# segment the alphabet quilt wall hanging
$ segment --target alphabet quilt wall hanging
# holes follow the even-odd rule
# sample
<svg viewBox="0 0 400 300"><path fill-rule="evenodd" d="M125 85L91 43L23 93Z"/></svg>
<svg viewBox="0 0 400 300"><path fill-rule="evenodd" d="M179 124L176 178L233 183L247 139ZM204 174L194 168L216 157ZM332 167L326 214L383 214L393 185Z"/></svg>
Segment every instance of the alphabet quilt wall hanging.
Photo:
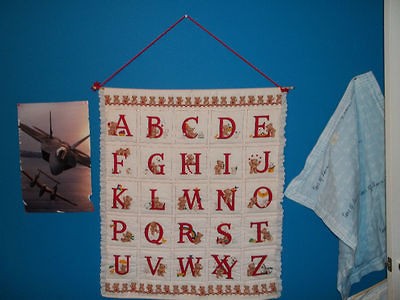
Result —
<svg viewBox="0 0 400 300"><path fill-rule="evenodd" d="M191 298L265 299L278 298L281 293L281 250L283 210L282 205L284 176L283 153L285 143L284 130L286 119L286 93L279 88L226 89L208 90L155 90L100 88L101 130L101 290L103 296L121 298L186 299Z"/></svg>

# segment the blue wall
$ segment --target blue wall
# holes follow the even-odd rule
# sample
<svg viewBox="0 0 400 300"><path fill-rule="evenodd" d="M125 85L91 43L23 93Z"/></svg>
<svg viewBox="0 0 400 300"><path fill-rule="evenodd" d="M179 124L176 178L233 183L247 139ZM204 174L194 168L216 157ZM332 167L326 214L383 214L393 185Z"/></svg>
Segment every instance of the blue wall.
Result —
<svg viewBox="0 0 400 300"><path fill-rule="evenodd" d="M286 184L301 171L307 156L336 107L350 79L356 75L372 70L383 87L383 1L374 0L302 1L295 0L275 1L160 1L103 1L52 1L15 0L0 2L0 73L2 96L1 120L3 132L1 189L3 193L0 215L0 299L100 299L99 277L100 255L99 176L99 118L97 93L91 92L90 87L95 80L102 81L185 13L190 15L282 85L293 85L297 88L290 93L286 132L287 144L285 151ZM23 102L82 100L90 100L91 129L94 213L62 214L26 214L21 201L16 103ZM229 88L271 86L266 80L189 21L185 20L107 85L118 87L157 88ZM289 200L284 198L283 259L283 299L340 299L336 284L338 241L313 212ZM353 293L385 277L384 271L369 276L353 288Z"/></svg>

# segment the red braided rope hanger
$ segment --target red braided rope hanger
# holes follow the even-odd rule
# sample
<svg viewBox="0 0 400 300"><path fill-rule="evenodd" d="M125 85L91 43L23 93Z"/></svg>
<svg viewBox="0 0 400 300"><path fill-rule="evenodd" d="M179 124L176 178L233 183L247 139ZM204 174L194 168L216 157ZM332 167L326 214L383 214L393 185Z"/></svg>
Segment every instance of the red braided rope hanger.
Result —
<svg viewBox="0 0 400 300"><path fill-rule="evenodd" d="M282 87L254 65L241 55L216 36L195 20L189 15L184 15L175 22L144 48L133 57L127 62L103 81L101 82L98 81L94 82L91 88L93 91L97 91L106 84L117 75L125 68L131 63L135 60L152 46L159 40L180 23L185 19L189 19L193 23L212 37L221 44L232 53L243 61L262 76L276 86L280 88L282 92L287 92L294 87Z"/></svg>

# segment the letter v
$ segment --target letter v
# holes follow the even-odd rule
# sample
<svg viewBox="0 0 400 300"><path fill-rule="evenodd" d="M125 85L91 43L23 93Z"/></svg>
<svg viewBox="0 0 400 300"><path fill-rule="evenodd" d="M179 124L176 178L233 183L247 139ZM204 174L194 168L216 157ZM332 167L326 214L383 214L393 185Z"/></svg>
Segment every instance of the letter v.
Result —
<svg viewBox="0 0 400 300"><path fill-rule="evenodd" d="M152 260L151 262L152 257L150 256L145 256L146 259L151 273L152 275L156 275L155 274L160 264L162 259L164 258L162 257L157 257L157 263L155 267L153 269Z"/></svg>

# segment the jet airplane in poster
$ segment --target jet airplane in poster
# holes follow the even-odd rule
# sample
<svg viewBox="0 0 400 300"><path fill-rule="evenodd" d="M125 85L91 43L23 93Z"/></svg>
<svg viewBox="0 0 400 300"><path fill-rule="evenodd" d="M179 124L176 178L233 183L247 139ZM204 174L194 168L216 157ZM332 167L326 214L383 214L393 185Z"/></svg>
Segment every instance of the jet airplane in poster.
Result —
<svg viewBox="0 0 400 300"><path fill-rule="evenodd" d="M53 175L57 175L64 171L75 167L78 163L82 165L90 168L91 165L90 156L76 148L87 139L88 139L90 135L84 137L72 145L65 142L53 135L51 113L50 111L50 132L48 133L41 129L35 126L30 127L22 122L19 124L19 128L24 132L36 140L41 143L41 156L45 161L49 162L50 170Z"/></svg>

